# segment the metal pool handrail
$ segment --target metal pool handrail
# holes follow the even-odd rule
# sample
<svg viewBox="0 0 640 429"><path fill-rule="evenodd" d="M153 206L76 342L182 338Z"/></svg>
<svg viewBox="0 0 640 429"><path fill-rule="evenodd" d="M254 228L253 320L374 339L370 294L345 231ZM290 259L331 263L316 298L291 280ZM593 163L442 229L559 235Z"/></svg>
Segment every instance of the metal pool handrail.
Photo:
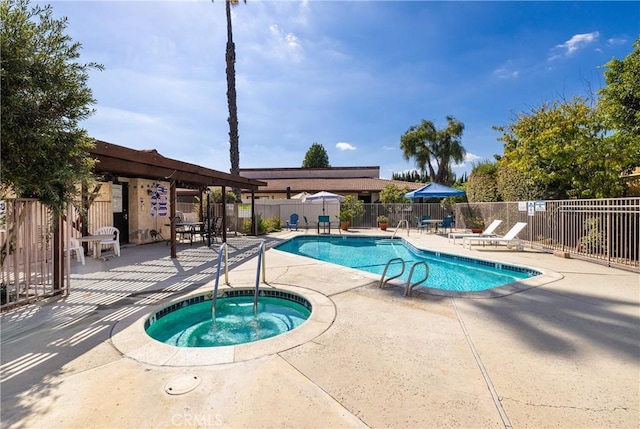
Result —
<svg viewBox="0 0 640 429"><path fill-rule="evenodd" d="M258 247L258 259L256 277L256 281L254 297L254 307L253 305L254 314L257 314L257 310L259 291L260 277L260 273L262 270L262 281L266 284L266 264L265 245L265 241L262 241Z"/></svg>
<svg viewBox="0 0 640 429"><path fill-rule="evenodd" d="M403 223L406 223L407 227L407 236L409 236L410 226L410 225L407 219L401 219L398 223L394 232L391 238L393 239L398 231L398 230Z"/></svg>
<svg viewBox="0 0 640 429"><path fill-rule="evenodd" d="M406 284L405 293L406 296L410 297L413 289L427 280L429 276L429 267L427 263L423 261L419 261L414 263L412 267ZM426 273L425 277L421 280L412 284L411 285L411 281L415 268L419 265L424 265L425 267Z"/></svg>
<svg viewBox="0 0 640 429"><path fill-rule="evenodd" d="M225 278L225 284L229 285L228 276L228 269L227 246L226 242L221 244L219 251L218 260L217 264L218 264L213 294L212 297L212 305L211 309L212 315L212 321L216 322L215 321L216 304L217 300L219 281L220 273L222 262L223 254L224 256Z"/></svg>
<svg viewBox="0 0 640 429"><path fill-rule="evenodd" d="M391 258L387 263L384 269L380 280L379 287L379 288L383 288L386 283L391 280L399 277L404 273L405 267L405 263L403 259L399 258ZM398 261L402 263L402 268L399 274L395 276L388 277L385 281L385 276L389 267L394 261Z"/></svg>

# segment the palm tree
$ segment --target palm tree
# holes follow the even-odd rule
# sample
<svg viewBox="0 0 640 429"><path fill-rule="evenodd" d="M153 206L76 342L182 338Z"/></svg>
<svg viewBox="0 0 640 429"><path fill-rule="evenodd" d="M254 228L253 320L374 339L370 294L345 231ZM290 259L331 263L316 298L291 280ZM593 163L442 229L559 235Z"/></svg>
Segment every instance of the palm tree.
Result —
<svg viewBox="0 0 640 429"><path fill-rule="evenodd" d="M225 0L227 28L226 61L227 93L227 98L229 115L228 119L229 127L230 159L231 166L230 173L234 175L239 175L239 140L238 127L237 100L235 78L235 46L233 39L231 13L231 7L238 4L240 0ZM240 189L234 189L238 202L240 199ZM244 0L245 5L247 0Z"/></svg>
<svg viewBox="0 0 640 429"><path fill-rule="evenodd" d="M465 125L451 116L447 116L448 125L445 129L437 130L431 121L424 120L417 126L411 126L401 138L401 147L404 159L408 161L413 157L424 181L426 169L428 168L430 181L443 184L451 184L453 180L453 175L451 171L451 162L459 163L465 159L466 151L460 141ZM436 162L437 171L433 168L432 159Z"/></svg>

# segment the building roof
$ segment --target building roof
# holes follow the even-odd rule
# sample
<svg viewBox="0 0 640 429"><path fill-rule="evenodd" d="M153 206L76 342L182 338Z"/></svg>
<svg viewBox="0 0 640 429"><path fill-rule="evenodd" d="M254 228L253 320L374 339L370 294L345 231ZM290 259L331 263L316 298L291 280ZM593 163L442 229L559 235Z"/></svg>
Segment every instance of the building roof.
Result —
<svg viewBox="0 0 640 429"><path fill-rule="evenodd" d="M259 180L297 178L359 178L364 177L375 178L379 178L379 166L361 166L357 167L343 167L299 168L252 168L240 169L240 174L245 177Z"/></svg>
<svg viewBox="0 0 640 429"><path fill-rule="evenodd" d="M256 190L267 183L261 181L230 174L188 163L164 157L155 150L136 150L102 141L96 140L94 148L89 150L90 155L98 160L94 168L95 173L126 177L145 178L155 180L175 180L178 187L195 188L211 186L223 186L236 187L241 189Z"/></svg>
<svg viewBox="0 0 640 429"><path fill-rule="evenodd" d="M425 184L377 178L366 178L302 178L274 179L262 180L268 183L266 186L260 186L258 192L285 193L288 186L292 194L305 191L311 193L322 191L357 193L363 191L376 192L380 191L390 184L394 184L400 188L406 187L410 190L418 189Z"/></svg>

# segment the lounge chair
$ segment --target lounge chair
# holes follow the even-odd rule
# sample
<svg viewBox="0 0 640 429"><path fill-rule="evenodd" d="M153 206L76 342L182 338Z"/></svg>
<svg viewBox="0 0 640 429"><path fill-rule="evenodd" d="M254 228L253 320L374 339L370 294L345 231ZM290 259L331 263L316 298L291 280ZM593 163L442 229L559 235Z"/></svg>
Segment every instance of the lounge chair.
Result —
<svg viewBox="0 0 640 429"><path fill-rule="evenodd" d="M293 213L290 215L290 219L286 222L286 226L290 231L293 227L297 232L298 228L299 216L297 213Z"/></svg>
<svg viewBox="0 0 640 429"><path fill-rule="evenodd" d="M455 244L456 238L473 237L493 237L497 236L494 232L497 228L503 221L499 219L495 219L485 230L480 233L456 233L450 232L448 235L448 239L449 243L453 238L453 244Z"/></svg>
<svg viewBox="0 0 640 429"><path fill-rule="evenodd" d="M518 222L502 237L463 237L463 248L466 243L470 244L469 245L469 249L471 249L471 244L474 242L480 242L484 243L487 242L492 243L497 246L499 244L505 244L509 247L515 245L517 250L519 251L523 249L520 240L517 236L520 232L528 224L525 222Z"/></svg>

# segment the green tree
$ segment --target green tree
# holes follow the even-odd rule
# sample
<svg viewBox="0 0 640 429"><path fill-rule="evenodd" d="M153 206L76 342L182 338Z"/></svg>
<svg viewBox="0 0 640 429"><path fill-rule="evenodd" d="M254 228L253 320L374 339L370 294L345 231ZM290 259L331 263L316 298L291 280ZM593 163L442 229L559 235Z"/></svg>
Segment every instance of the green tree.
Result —
<svg viewBox="0 0 640 429"><path fill-rule="evenodd" d="M497 182L498 168L495 162L489 161L485 161L474 164L466 186L466 195L469 202L493 202L501 200L498 190Z"/></svg>
<svg viewBox="0 0 640 429"><path fill-rule="evenodd" d="M227 98L229 115L228 120L229 126L230 160L231 167L229 172L233 175L239 175L239 143L238 122L237 101L235 63L236 57L235 46L233 39L231 12L231 7L239 4L239 0L225 0L225 4L227 28L227 38L225 59L226 63L227 93ZM236 196L236 201L240 202L241 189L233 189ZM245 5L247 0L244 0Z"/></svg>
<svg viewBox="0 0 640 429"><path fill-rule="evenodd" d="M419 125L410 127L401 137L401 142L400 146L405 160L415 159L416 167L420 170L423 180L426 176L426 170L428 169L430 182L450 185L455 179L451 170L451 163L458 163L463 161L466 154L465 150L461 143L461 138L464 131L464 124L451 116L447 116L447 127L438 130L431 121L423 120ZM437 169L434 169L433 162L435 162Z"/></svg>
<svg viewBox="0 0 640 429"><path fill-rule="evenodd" d="M409 199L405 197L405 194L409 192L409 188L407 187L401 188L395 184L391 183L383 188L380 193L380 202L385 204L398 203L405 203L409 202Z"/></svg>
<svg viewBox="0 0 640 429"><path fill-rule="evenodd" d="M599 109L589 104L590 100L582 97L576 97L567 101L546 103L526 114L522 113L507 127L493 127L503 133L499 140L505 141L504 155L499 162L512 171L517 179L527 183L527 187L532 190L543 188L543 197L548 199L613 197L621 195L622 185L619 176L622 165L626 165L628 153L615 145L613 139L607 137L608 131L604 123L604 117Z"/></svg>
<svg viewBox="0 0 640 429"><path fill-rule="evenodd" d="M210 200L211 200L215 203L235 203L236 201L236 197L234 193L232 192L226 191L224 200L223 202L222 190L220 189L216 189L211 191L211 193Z"/></svg>
<svg viewBox="0 0 640 429"><path fill-rule="evenodd" d="M330 167L328 155L323 145L317 143L313 143L307 152L303 161L302 168L315 168Z"/></svg>
<svg viewBox="0 0 640 429"><path fill-rule="evenodd" d="M600 95L599 103L605 116L606 123L614 132L611 138L615 139L615 146L629 152L628 163L622 166L623 172L627 172L640 165L640 36L633 45L634 49L625 59L619 60L614 58L605 65L604 77L607 85L599 91Z"/></svg>
<svg viewBox="0 0 640 429"><path fill-rule="evenodd" d="M95 103L90 89L86 86L90 69L102 69L101 65L94 63L78 63L81 46L64 33L67 25L67 19L53 19L51 6L30 6L29 0L2 0L0 4L1 60L1 134L2 138L1 165L1 181L3 192L13 191L18 197L36 197L60 214L67 202L74 201L78 193L77 183L90 180L93 163L86 150L93 146L93 139L89 138L86 131L79 127L79 122L95 113L91 106Z"/></svg>

